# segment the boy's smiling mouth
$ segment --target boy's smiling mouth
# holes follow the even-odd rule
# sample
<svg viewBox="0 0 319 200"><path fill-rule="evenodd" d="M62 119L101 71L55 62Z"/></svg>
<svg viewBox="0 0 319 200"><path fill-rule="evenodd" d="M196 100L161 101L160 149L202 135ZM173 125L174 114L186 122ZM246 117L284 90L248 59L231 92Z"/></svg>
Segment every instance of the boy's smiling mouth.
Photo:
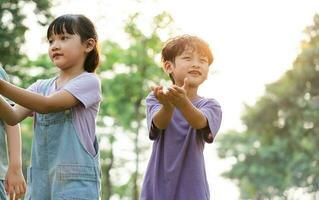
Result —
<svg viewBox="0 0 319 200"><path fill-rule="evenodd" d="M201 75L201 72L197 70L192 70L188 72L189 74L196 75Z"/></svg>

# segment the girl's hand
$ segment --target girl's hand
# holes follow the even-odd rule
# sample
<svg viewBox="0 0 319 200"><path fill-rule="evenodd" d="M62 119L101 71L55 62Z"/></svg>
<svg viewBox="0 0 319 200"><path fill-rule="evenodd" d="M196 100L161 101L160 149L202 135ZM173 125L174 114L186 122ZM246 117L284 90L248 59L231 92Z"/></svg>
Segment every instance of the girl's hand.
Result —
<svg viewBox="0 0 319 200"><path fill-rule="evenodd" d="M5 184L5 189L10 198L10 200L17 200L19 199L25 194L26 190L26 185L25 180L23 176L22 169L21 167L10 167L10 164L7 172Z"/></svg>

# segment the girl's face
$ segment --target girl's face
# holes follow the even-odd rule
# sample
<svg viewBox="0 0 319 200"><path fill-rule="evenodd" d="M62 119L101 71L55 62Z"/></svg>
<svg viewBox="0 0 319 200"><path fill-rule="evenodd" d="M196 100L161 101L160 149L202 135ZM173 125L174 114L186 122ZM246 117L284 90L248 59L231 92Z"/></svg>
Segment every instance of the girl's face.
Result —
<svg viewBox="0 0 319 200"><path fill-rule="evenodd" d="M87 54L85 45L81 41L81 39L79 35L75 34L69 34L65 32L62 34L52 34L50 38L49 39L49 48L48 50L49 56L52 61L56 66L62 70L64 70L75 67L82 68L83 68L84 62Z"/></svg>
<svg viewBox="0 0 319 200"><path fill-rule="evenodd" d="M189 86L193 87L197 87L207 79L207 77L209 69L208 59L205 55L201 55L195 50L187 48L181 55L175 57L175 60L173 64L172 62L171 72L173 76L176 83L176 85L181 86L184 84L184 79L188 77L188 80Z"/></svg>

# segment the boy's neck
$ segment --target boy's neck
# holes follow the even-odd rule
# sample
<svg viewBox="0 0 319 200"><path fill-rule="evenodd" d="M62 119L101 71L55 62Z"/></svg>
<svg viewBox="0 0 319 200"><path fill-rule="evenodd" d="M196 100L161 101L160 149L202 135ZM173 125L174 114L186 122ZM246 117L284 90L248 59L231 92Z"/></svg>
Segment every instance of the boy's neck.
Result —
<svg viewBox="0 0 319 200"><path fill-rule="evenodd" d="M199 97L197 93L198 88L197 87L195 88L189 88L187 92L186 90L187 94L188 99L192 101L193 100Z"/></svg>

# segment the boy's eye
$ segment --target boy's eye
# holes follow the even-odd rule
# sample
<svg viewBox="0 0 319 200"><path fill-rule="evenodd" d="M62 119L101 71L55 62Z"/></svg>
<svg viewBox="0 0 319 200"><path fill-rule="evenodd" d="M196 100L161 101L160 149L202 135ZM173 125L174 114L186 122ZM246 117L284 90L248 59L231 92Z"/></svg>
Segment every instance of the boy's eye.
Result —
<svg viewBox="0 0 319 200"><path fill-rule="evenodd" d="M188 60L192 58L189 56L184 56L183 59Z"/></svg>
<svg viewBox="0 0 319 200"><path fill-rule="evenodd" d="M49 39L48 42L50 45L54 42L53 41L52 39Z"/></svg>
<svg viewBox="0 0 319 200"><path fill-rule="evenodd" d="M201 58L200 61L203 62L208 62L207 58Z"/></svg>

